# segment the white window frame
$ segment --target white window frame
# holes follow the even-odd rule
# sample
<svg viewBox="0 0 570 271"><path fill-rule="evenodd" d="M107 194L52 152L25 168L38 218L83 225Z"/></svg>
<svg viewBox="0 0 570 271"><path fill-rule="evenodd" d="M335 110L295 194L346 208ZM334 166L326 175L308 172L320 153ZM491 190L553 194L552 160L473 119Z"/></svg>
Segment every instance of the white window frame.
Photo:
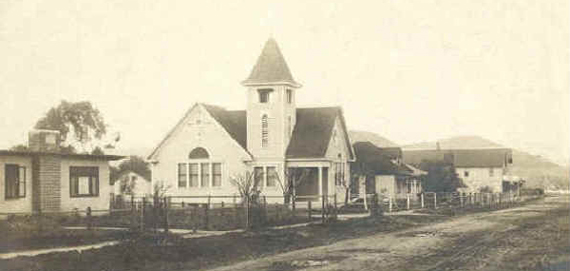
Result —
<svg viewBox="0 0 570 271"><path fill-rule="evenodd" d="M225 170L224 162L220 160L210 159L188 159L190 160L183 161L176 163L176 169L177 175L176 173L177 179L178 177L178 164L186 164L187 177L186 182L186 187L178 187L178 179L176 184L178 189L198 189L215 188L219 188L223 187L224 183L223 179L225 175L224 168ZM198 164L198 186L190 186L190 164ZM213 186L213 164L219 163L221 167L221 179L220 186ZM209 164L209 175L208 179L207 186L202 186L202 166L203 162Z"/></svg>

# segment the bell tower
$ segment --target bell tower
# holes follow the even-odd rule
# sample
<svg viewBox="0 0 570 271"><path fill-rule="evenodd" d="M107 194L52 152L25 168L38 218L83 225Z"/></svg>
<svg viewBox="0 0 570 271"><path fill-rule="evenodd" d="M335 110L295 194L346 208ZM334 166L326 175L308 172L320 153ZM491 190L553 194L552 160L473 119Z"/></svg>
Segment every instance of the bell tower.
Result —
<svg viewBox="0 0 570 271"><path fill-rule="evenodd" d="M282 54L275 40L270 38L265 44L260 56L247 79L241 83L247 88L247 149L258 160L279 158L283 159L296 122L296 91L302 86L294 80Z"/></svg>

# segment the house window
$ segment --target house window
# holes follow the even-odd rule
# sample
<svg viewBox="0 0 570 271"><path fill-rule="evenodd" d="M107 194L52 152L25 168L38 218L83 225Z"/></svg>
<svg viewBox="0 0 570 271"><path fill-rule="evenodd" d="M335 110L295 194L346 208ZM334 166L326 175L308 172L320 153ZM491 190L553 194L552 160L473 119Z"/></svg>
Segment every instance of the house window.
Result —
<svg viewBox="0 0 570 271"><path fill-rule="evenodd" d="M268 146L268 116L264 114L261 119L261 133L262 147L265 148Z"/></svg>
<svg viewBox="0 0 570 271"><path fill-rule="evenodd" d="M336 162L338 163L335 163L335 185L339 186L343 184L344 178L344 164L340 162Z"/></svg>
<svg viewBox="0 0 570 271"><path fill-rule="evenodd" d="M272 89L259 89L258 92L259 98L259 102L262 103L268 103L270 100L270 93L274 90Z"/></svg>
<svg viewBox="0 0 570 271"><path fill-rule="evenodd" d="M210 164L208 163L201 163L201 187L208 187L210 182Z"/></svg>
<svg viewBox="0 0 570 271"><path fill-rule="evenodd" d="M192 187L198 187L199 185L199 164L197 163L189 163L189 186Z"/></svg>
<svg viewBox="0 0 570 271"><path fill-rule="evenodd" d="M274 187L276 186L277 178L278 178L277 171L275 166L269 166L265 169L267 169L267 187Z"/></svg>
<svg viewBox="0 0 570 271"><path fill-rule="evenodd" d="M287 103L290 104L292 103L293 98L293 94L291 89L287 89L286 91L287 99Z"/></svg>
<svg viewBox="0 0 570 271"><path fill-rule="evenodd" d="M222 178L222 176L221 163L212 163L213 178L212 182L213 180L212 186L217 187L221 186Z"/></svg>
<svg viewBox="0 0 570 271"><path fill-rule="evenodd" d="M26 193L26 167L22 167L18 165L10 164L5 164L5 198L8 199L20 198L25 197Z"/></svg>
<svg viewBox="0 0 570 271"><path fill-rule="evenodd" d="M464 177L469 177L469 172L467 171L464 172Z"/></svg>
<svg viewBox="0 0 570 271"><path fill-rule="evenodd" d="M99 195L99 171L98 167L70 167L69 173L70 175L70 197L95 197Z"/></svg>
<svg viewBox="0 0 570 271"><path fill-rule="evenodd" d="M187 185L187 173L188 175L187 168L187 164L183 163L179 164L178 165L178 187L186 187Z"/></svg>
<svg viewBox="0 0 570 271"><path fill-rule="evenodd" d="M254 167L254 187L262 186L264 178L264 168L262 167Z"/></svg>
<svg viewBox="0 0 570 271"><path fill-rule="evenodd" d="M494 176L494 169L493 168L489 168L489 176L492 177Z"/></svg>

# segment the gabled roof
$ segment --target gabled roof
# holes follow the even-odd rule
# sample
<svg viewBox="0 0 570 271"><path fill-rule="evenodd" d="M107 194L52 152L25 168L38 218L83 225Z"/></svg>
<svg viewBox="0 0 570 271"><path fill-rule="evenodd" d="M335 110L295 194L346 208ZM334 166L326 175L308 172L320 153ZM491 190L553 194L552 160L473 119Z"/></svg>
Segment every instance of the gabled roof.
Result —
<svg viewBox="0 0 570 271"><path fill-rule="evenodd" d="M350 159L354 159L354 154L351 146L342 111L340 107L323 107L321 108L298 108L296 111L296 122L289 145L286 151L286 158L317 158L324 157L326 153L335 123L336 118L339 117L340 119L350 156Z"/></svg>
<svg viewBox="0 0 570 271"><path fill-rule="evenodd" d="M502 167L512 162L512 152L510 149L500 148L491 148L487 149L462 149L440 150L404 150L404 162L414 165L419 165L423 160L436 161L442 161L445 159L449 159L453 163L455 167L481 167L485 168L492 167Z"/></svg>
<svg viewBox="0 0 570 271"><path fill-rule="evenodd" d="M198 106L202 106L226 131L230 136L234 140L249 154L247 150L247 133L246 114L244 110L228 111L222 107L200 103L197 103L190 108L180 120L169 132L157 146L147 158L147 159L151 159L172 135L176 129L180 126L194 108Z"/></svg>
<svg viewBox="0 0 570 271"><path fill-rule="evenodd" d="M356 156L356 161L355 170L364 173L373 173L379 175L413 175L413 170L405 165L400 165L392 162L390 157L382 149L377 147L370 142L358 142L353 145Z"/></svg>
<svg viewBox="0 0 570 271"><path fill-rule="evenodd" d="M300 84L295 81L281 52L276 42L272 37L265 44L261 54L258 58L256 63L247 79L241 83L246 86L251 85L260 85L271 83L286 83L300 88Z"/></svg>
<svg viewBox="0 0 570 271"><path fill-rule="evenodd" d="M238 110L228 111L221 107L212 105L202 104L207 111L211 114L214 119L220 123L225 130L229 133L232 138L246 150L247 150L247 127L246 110Z"/></svg>
<svg viewBox="0 0 570 271"><path fill-rule="evenodd" d="M325 156L335 123L336 118L339 117L346 140L346 144L349 151L350 159L354 159L354 153L348 137L345 121L340 107L324 107L322 108L298 108L296 111L296 122L289 145L286 151L286 158L321 158ZM247 119L245 110L226 110L222 107L205 104L199 104L214 118L241 147L247 152ZM166 141L186 117L192 109L190 109L179 123L172 129L158 146L153 151L149 156L149 160Z"/></svg>

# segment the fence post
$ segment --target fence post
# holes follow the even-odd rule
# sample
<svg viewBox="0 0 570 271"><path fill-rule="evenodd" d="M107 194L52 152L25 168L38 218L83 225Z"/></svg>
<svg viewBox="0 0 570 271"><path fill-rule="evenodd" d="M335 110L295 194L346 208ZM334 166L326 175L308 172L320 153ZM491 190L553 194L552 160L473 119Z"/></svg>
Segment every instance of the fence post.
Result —
<svg viewBox="0 0 570 271"><path fill-rule="evenodd" d="M135 195L131 194L131 210L135 210L134 196Z"/></svg>
<svg viewBox="0 0 570 271"><path fill-rule="evenodd" d="M312 200L309 200L308 203L308 216L309 222L312 218Z"/></svg>
<svg viewBox="0 0 570 271"><path fill-rule="evenodd" d="M263 214L264 222L266 225L268 220L267 217L268 219L267 203L266 197L264 194L263 199Z"/></svg>
<svg viewBox="0 0 570 271"><path fill-rule="evenodd" d="M460 205L462 208L464 205L463 193L459 193Z"/></svg>
<svg viewBox="0 0 570 271"><path fill-rule="evenodd" d="M421 201L421 208L423 209L425 207L424 202L424 195L423 191L420 195Z"/></svg>
<svg viewBox="0 0 570 271"><path fill-rule="evenodd" d="M145 229L145 217L146 201L146 197L144 197L142 198L141 215L141 223L140 227L141 231L144 231Z"/></svg>
<svg viewBox="0 0 570 271"><path fill-rule="evenodd" d="M169 227L168 212L170 204L170 198L168 197L164 197L164 232L167 233L169 232Z"/></svg>
<svg viewBox="0 0 570 271"><path fill-rule="evenodd" d="M196 233L198 229L199 225L199 219L198 221L199 215L199 206L197 205L193 205L193 209L191 215L192 217L192 214L195 218L196 219L192 219L193 223L193 233Z"/></svg>
<svg viewBox="0 0 570 271"><path fill-rule="evenodd" d="M325 195L322 195L321 199L322 203L321 213L322 215L322 222L324 225L325 221Z"/></svg>
<svg viewBox="0 0 570 271"><path fill-rule="evenodd" d="M248 230L249 228L249 196L246 195L245 198L245 208L246 218L245 229Z"/></svg>
<svg viewBox="0 0 570 271"><path fill-rule="evenodd" d="M293 216L295 215L296 207L296 195L291 195L292 207Z"/></svg>
<svg viewBox="0 0 570 271"><path fill-rule="evenodd" d="M204 212L205 214L204 222L205 224L204 226L207 231L209 228L209 212L211 201L211 195L208 195L207 202Z"/></svg>
<svg viewBox="0 0 570 271"><path fill-rule="evenodd" d="M434 192L433 194L434 196L434 209L438 208L437 207L437 193Z"/></svg>
<svg viewBox="0 0 570 271"><path fill-rule="evenodd" d="M389 206L388 211L391 212L392 212L392 199L391 194L388 193L389 202Z"/></svg>
<svg viewBox="0 0 570 271"><path fill-rule="evenodd" d="M338 208L337 210L338 206L337 199L337 195L335 192L334 197L334 219L336 220L338 217Z"/></svg>
<svg viewBox="0 0 570 271"><path fill-rule="evenodd" d="M92 212L91 207L87 207L86 213L87 219L87 229L90 230L92 229Z"/></svg>
<svg viewBox="0 0 570 271"><path fill-rule="evenodd" d="M410 196L409 194L405 194L407 195L406 200L407 210L410 210Z"/></svg>

